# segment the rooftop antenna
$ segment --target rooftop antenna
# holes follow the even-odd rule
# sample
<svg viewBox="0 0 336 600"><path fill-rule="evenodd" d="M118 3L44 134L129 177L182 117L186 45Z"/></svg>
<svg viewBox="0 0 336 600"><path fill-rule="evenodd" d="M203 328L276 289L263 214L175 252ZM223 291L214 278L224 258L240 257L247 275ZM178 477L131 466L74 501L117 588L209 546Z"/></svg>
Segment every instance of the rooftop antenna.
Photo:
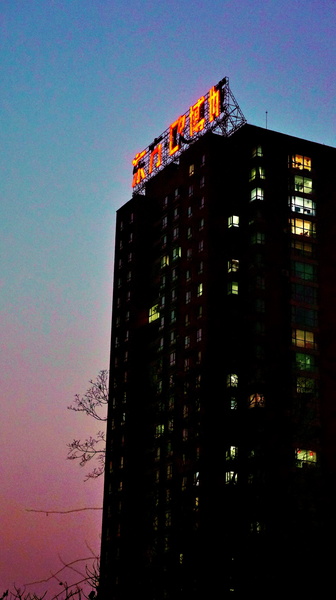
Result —
<svg viewBox="0 0 336 600"><path fill-rule="evenodd" d="M266 109L266 130L268 127L268 112Z"/></svg>

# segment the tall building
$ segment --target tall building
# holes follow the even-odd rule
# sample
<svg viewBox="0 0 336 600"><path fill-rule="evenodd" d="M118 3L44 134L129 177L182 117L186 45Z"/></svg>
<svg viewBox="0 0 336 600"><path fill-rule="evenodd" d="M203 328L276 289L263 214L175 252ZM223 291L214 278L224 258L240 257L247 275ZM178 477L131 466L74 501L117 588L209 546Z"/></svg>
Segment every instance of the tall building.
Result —
<svg viewBox="0 0 336 600"><path fill-rule="evenodd" d="M101 563L101 597L116 600L144 597L149 600L222 597L282 597L293 592L312 597L330 587L333 559L330 545L335 533L334 511L336 458L336 389L334 372L336 359L336 222L334 214L336 196L333 172L336 162L336 149L247 124L230 90L228 80L224 78L134 159L133 198L117 211L108 425Z"/></svg>

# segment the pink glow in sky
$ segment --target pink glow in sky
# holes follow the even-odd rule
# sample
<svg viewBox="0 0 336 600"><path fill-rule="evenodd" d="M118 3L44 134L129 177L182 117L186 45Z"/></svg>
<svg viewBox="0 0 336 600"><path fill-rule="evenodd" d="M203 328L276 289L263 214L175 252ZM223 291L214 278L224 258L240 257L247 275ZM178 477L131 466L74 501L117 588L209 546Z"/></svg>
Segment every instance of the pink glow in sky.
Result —
<svg viewBox="0 0 336 600"><path fill-rule="evenodd" d="M85 417L66 410L76 393L84 393L91 378L108 367L115 211L131 197L132 159L206 91L225 76L229 76L231 88L248 122L263 127L268 110L268 128L335 146L335 109L336 5L334 0L253 0L179 1L155 3L144 0L28 0L2 0L0 7L1 76L0 81L0 257L1 420L0 424L1 480L0 497L0 593L13 586L47 579L67 562L87 557L90 548L99 553L101 515L99 510L61 514L30 512L26 509L53 511L102 506L102 480L84 482L85 472L66 458L68 441L94 433L97 426ZM26 591L49 590L60 590L51 580L28 587ZM79 574L68 571L59 575L69 583Z"/></svg>

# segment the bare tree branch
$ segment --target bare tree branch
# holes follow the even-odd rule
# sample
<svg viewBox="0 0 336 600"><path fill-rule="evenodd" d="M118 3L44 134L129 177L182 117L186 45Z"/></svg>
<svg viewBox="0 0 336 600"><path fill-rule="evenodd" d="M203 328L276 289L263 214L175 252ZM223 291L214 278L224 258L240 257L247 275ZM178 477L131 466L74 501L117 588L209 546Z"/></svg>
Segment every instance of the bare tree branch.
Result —
<svg viewBox="0 0 336 600"><path fill-rule="evenodd" d="M96 380L90 380L91 387L86 392L83 397L76 393L74 404L67 408L76 412L81 412L101 422L106 422L107 416L108 392L108 370L103 370L99 372ZM91 478L96 478L103 474L105 462L105 446L106 444L105 431L99 430L94 437L90 436L83 441L79 439L75 439L68 445L68 454L67 458L70 460L78 460L81 467L86 466L92 459L96 459L96 466L85 476L85 481Z"/></svg>

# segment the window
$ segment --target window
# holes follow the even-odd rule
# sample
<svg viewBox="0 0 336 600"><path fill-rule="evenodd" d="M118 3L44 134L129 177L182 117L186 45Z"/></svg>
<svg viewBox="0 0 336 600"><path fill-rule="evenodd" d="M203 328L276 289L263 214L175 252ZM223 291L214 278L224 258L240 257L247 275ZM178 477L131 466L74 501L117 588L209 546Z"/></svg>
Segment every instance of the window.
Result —
<svg viewBox="0 0 336 600"><path fill-rule="evenodd" d="M174 198L177 199L179 198L179 190L177 187L174 191Z"/></svg>
<svg viewBox="0 0 336 600"><path fill-rule="evenodd" d="M302 468L316 465L317 460L317 456L315 451L310 450L306 450L297 448L296 451L296 463L298 467Z"/></svg>
<svg viewBox="0 0 336 600"><path fill-rule="evenodd" d="M234 373L231 373L227 375L227 379L226 383L227 387L237 387L238 385L238 375Z"/></svg>
<svg viewBox="0 0 336 600"><path fill-rule="evenodd" d="M203 252L204 248L204 241L202 240L200 240L198 244L198 252Z"/></svg>
<svg viewBox="0 0 336 600"><path fill-rule="evenodd" d="M181 257L182 252L181 247L175 247L173 250L173 257L172 255L173 260L175 260L179 258L180 257Z"/></svg>
<svg viewBox="0 0 336 600"><path fill-rule="evenodd" d="M197 295L198 297L202 296L203 292L203 283L199 283L197 287Z"/></svg>
<svg viewBox="0 0 336 600"><path fill-rule="evenodd" d="M295 191L300 192L304 194L308 194L312 193L312 179L299 175L295 175L294 180L294 187Z"/></svg>
<svg viewBox="0 0 336 600"><path fill-rule="evenodd" d="M296 379L296 392L302 394L312 394L315 392L316 386L316 382L314 379L305 377L303 376L298 376Z"/></svg>
<svg viewBox="0 0 336 600"><path fill-rule="evenodd" d="M293 196L289 198L289 205L292 211L294 212L312 216L315 216L316 212L316 203L309 198L301 197L297 196Z"/></svg>
<svg viewBox="0 0 336 600"><path fill-rule="evenodd" d="M304 371L314 371L315 369L316 361L315 356L308 354L297 352L295 354L295 365L297 369Z"/></svg>
<svg viewBox="0 0 336 600"><path fill-rule="evenodd" d="M188 196L190 197L192 196L194 192L193 185L191 185L193 184L189 185L188 192Z"/></svg>
<svg viewBox="0 0 336 600"><path fill-rule="evenodd" d="M238 295L238 282L229 282L228 284L227 291L228 295Z"/></svg>
<svg viewBox="0 0 336 600"><path fill-rule="evenodd" d="M228 262L228 273L233 272L237 272L239 269L239 260L237 259L230 259Z"/></svg>
<svg viewBox="0 0 336 600"><path fill-rule="evenodd" d="M199 342L202 340L202 330L201 328L197 330L196 337L196 341Z"/></svg>
<svg viewBox="0 0 336 600"><path fill-rule="evenodd" d="M250 239L252 244L265 244L265 234L261 232L256 232L252 234L251 235Z"/></svg>
<svg viewBox="0 0 336 600"><path fill-rule="evenodd" d="M235 227L239 227L239 217L240 216L234 215L228 217L228 228Z"/></svg>
<svg viewBox="0 0 336 600"><path fill-rule="evenodd" d="M296 154L289 157L289 166L296 169L303 170L311 171L311 158L301 155Z"/></svg>
<svg viewBox="0 0 336 600"><path fill-rule="evenodd" d="M189 348L190 346L190 336L185 336L184 344L185 348Z"/></svg>
<svg viewBox="0 0 336 600"><path fill-rule="evenodd" d="M252 157L262 157L263 155L263 151L261 145L254 147L252 151Z"/></svg>
<svg viewBox="0 0 336 600"><path fill-rule="evenodd" d="M186 304L190 303L191 301L191 291L187 291L186 294Z"/></svg>
<svg viewBox="0 0 336 600"><path fill-rule="evenodd" d="M300 256L304 256L312 258L314 257L314 252L315 248L312 244L305 241L302 241L292 240L291 243L292 252L296 255Z"/></svg>
<svg viewBox="0 0 336 600"><path fill-rule="evenodd" d="M264 191L262 188L258 187L259 188L255 188L251 191L250 200L251 201L260 200L264 200Z"/></svg>
<svg viewBox="0 0 336 600"><path fill-rule="evenodd" d="M316 237L316 230L315 223L297 218L293 218L290 220L291 224L291 230L292 234L304 236L309 237Z"/></svg>
<svg viewBox="0 0 336 600"><path fill-rule="evenodd" d="M190 176L194 175L195 171L195 169L194 164L190 164L192 165L189 165L189 176Z"/></svg>
<svg viewBox="0 0 336 600"><path fill-rule="evenodd" d="M253 167L250 172L250 181L251 181L257 178L261 179L265 179L265 171L264 167L260 166L256 166L258 167Z"/></svg>
<svg viewBox="0 0 336 600"><path fill-rule="evenodd" d="M311 264L305 263L298 261L292 261L292 266L293 276L307 281L312 281L316 279L316 266Z"/></svg>
<svg viewBox="0 0 336 600"><path fill-rule="evenodd" d="M263 394L258 393L254 393L249 396L249 400L248 404L249 408L260 407L264 407L265 405L265 398Z"/></svg>
<svg viewBox="0 0 336 600"><path fill-rule="evenodd" d="M238 447L236 446L230 446L226 451L226 460L234 459L237 458L238 454Z"/></svg>
<svg viewBox="0 0 336 600"><path fill-rule="evenodd" d="M157 424L155 428L155 438L157 438L161 437L164 433L164 424Z"/></svg>
<svg viewBox="0 0 336 600"><path fill-rule="evenodd" d="M237 483L237 473L234 471L226 471L225 474L225 484L229 484L234 485Z"/></svg>
<svg viewBox="0 0 336 600"><path fill-rule="evenodd" d="M292 332L292 344L298 347L309 348L315 348L316 344L315 343L315 339L314 334L313 332L300 329L293 329Z"/></svg>
<svg viewBox="0 0 336 600"><path fill-rule="evenodd" d="M169 256L167 255L161 257L161 268L163 268L169 265Z"/></svg>
<svg viewBox="0 0 336 600"><path fill-rule="evenodd" d="M313 309L302 307L296 306L292 306L292 321L297 324L302 325L310 327L317 327L317 311Z"/></svg>
<svg viewBox="0 0 336 600"><path fill-rule="evenodd" d="M174 227L173 230L173 238L174 240L178 238L179 234L179 227Z"/></svg>
<svg viewBox="0 0 336 600"><path fill-rule="evenodd" d="M317 288L307 285L296 283L292 283L292 299L301 302L309 304L317 304Z"/></svg>
<svg viewBox="0 0 336 600"><path fill-rule="evenodd" d="M190 206L188 206L187 212L187 216L189 219L192 215L192 207Z"/></svg>
<svg viewBox="0 0 336 600"><path fill-rule="evenodd" d="M154 304L149 310L149 323L156 320L160 317L159 305L158 304Z"/></svg>
<svg viewBox="0 0 336 600"><path fill-rule="evenodd" d="M200 179L200 188L204 187L205 183L205 178L203 175Z"/></svg>
<svg viewBox="0 0 336 600"><path fill-rule="evenodd" d="M177 219L179 215L179 211L177 207L175 207L173 213L174 220L175 219Z"/></svg>

